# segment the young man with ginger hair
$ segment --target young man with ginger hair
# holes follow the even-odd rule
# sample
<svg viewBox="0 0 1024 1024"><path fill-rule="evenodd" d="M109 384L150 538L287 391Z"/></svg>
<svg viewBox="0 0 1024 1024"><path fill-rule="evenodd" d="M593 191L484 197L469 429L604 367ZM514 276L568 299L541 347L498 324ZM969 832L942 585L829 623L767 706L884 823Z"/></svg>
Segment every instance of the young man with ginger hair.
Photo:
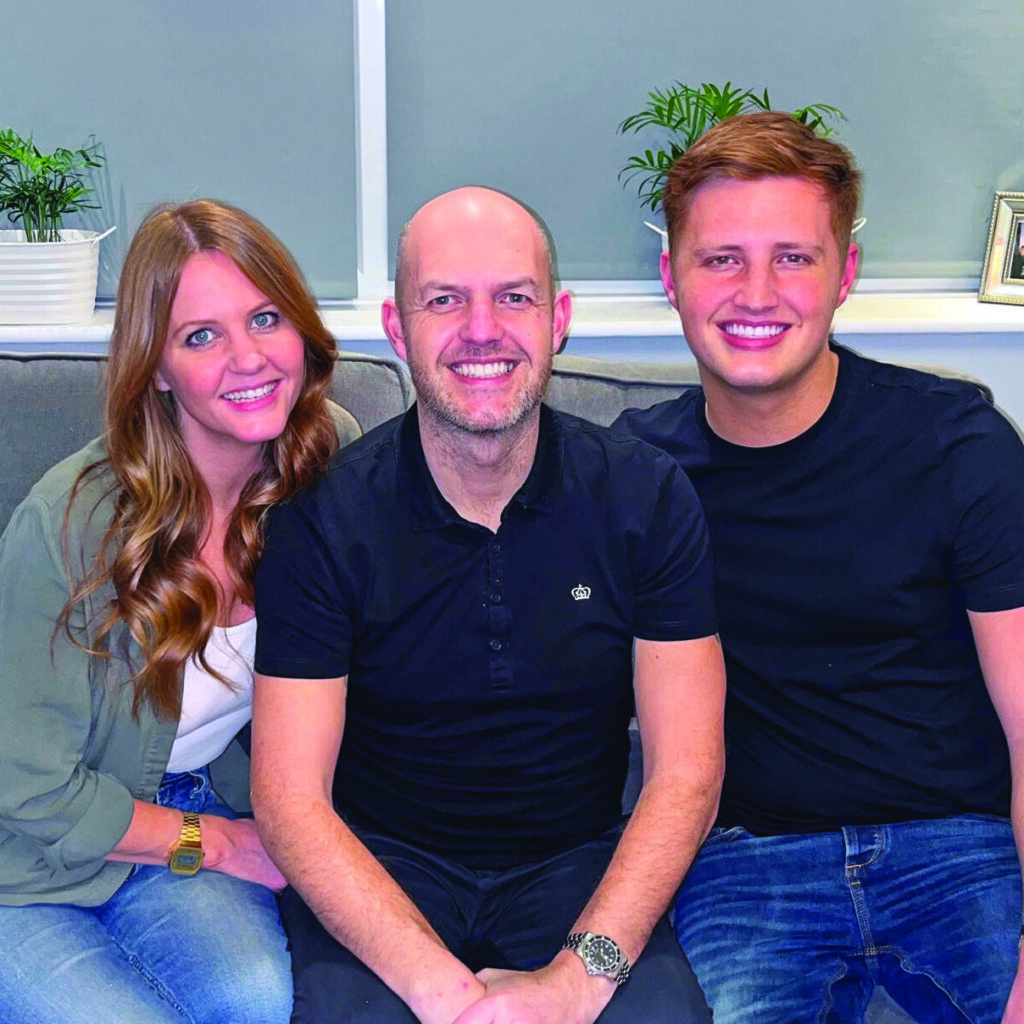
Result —
<svg viewBox="0 0 1024 1024"><path fill-rule="evenodd" d="M972 385L862 358L830 340L831 319L853 284L860 254L850 239L861 179L847 150L781 113L758 113L725 120L694 144L669 173L664 202L671 249L661 262L662 279L700 369L702 388L646 411L627 411L617 425L673 454L696 487L711 533L728 682L726 774L718 819L675 903L675 926L719 1024L858 1023L877 982L921 1023L1024 1021L1024 982L1017 967L1022 895L1018 852L1024 829L1024 450L1011 426Z"/></svg>

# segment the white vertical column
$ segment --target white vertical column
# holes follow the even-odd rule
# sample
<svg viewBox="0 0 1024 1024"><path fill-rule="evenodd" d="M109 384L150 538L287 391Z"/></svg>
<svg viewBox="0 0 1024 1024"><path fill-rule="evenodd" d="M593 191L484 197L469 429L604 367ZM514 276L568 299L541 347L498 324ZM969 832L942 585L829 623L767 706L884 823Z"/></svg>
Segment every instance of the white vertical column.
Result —
<svg viewBox="0 0 1024 1024"><path fill-rule="evenodd" d="M387 115L386 77L385 0L354 0L354 11L357 186L357 300L377 301L391 292L388 270Z"/></svg>

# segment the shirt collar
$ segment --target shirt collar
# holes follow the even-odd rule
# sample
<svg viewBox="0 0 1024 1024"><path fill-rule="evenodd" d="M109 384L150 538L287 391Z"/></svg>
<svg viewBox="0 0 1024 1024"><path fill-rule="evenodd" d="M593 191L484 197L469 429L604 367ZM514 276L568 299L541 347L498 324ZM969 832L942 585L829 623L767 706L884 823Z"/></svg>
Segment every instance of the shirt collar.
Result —
<svg viewBox="0 0 1024 1024"><path fill-rule="evenodd" d="M429 470L422 447L417 408L415 403L404 415L397 431L395 441L399 486L405 493L412 519L413 530L435 529L464 521L441 493ZM547 514L551 510L556 488L561 480L564 457L564 429L559 417L547 405L541 405L537 449L530 474L509 502Z"/></svg>

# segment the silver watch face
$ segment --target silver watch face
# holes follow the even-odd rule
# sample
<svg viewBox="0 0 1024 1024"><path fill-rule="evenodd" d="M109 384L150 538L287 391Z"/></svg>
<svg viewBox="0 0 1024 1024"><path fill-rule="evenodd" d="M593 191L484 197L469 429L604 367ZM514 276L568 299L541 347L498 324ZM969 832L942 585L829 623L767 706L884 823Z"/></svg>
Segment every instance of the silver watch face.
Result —
<svg viewBox="0 0 1024 1024"><path fill-rule="evenodd" d="M611 940L603 936L592 936L582 950L586 961L598 971L605 973L611 973L617 966L620 959L620 952L616 944Z"/></svg>

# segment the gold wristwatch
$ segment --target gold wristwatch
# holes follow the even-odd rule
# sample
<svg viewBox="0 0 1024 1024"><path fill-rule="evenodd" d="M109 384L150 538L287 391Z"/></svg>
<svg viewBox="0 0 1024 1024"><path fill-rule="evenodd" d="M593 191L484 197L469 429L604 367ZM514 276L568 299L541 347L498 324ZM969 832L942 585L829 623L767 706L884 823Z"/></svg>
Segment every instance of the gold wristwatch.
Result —
<svg viewBox="0 0 1024 1024"><path fill-rule="evenodd" d="M204 856L201 841L201 828L199 815L185 811L180 836L177 842L171 849L168 860L168 867L175 874L190 876L196 874L202 867Z"/></svg>

